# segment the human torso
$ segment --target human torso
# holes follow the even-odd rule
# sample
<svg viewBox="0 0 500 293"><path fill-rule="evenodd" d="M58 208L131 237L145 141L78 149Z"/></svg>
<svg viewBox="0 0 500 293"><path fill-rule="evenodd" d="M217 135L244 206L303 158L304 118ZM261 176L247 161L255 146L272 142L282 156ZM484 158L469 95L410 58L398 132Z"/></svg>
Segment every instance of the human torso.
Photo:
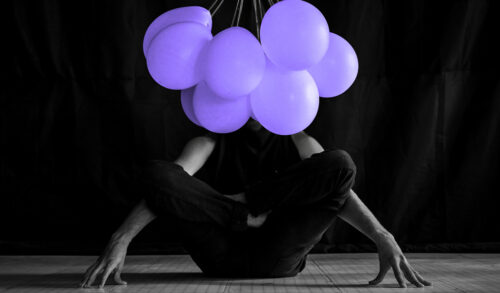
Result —
<svg viewBox="0 0 500 293"><path fill-rule="evenodd" d="M253 183L274 173L284 169L301 160L296 148L290 136L281 136L273 134L264 129L253 131L244 128L234 133L213 136L216 140L216 145L214 150L207 162L197 176L208 183L220 192L228 194L241 192L245 186Z"/></svg>

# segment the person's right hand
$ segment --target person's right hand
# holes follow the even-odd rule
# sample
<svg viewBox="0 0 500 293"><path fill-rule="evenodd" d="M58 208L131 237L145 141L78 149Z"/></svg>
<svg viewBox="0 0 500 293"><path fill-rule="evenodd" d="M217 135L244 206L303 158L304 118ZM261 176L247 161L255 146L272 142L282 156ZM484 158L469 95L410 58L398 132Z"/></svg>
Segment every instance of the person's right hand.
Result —
<svg viewBox="0 0 500 293"><path fill-rule="evenodd" d="M368 283L371 285L376 285L382 282L387 272L392 268L392 269L401 289L407 287L404 277L417 287L432 286L431 282L424 279L409 263L393 236L389 233L385 231L385 232L379 234L376 239L376 244L378 249L379 259L379 272L376 278Z"/></svg>
<svg viewBox="0 0 500 293"><path fill-rule="evenodd" d="M94 282L98 274L102 272L102 277L99 288L102 288L110 274L114 274L113 278L116 283L120 285L126 285L127 283L121 279L121 272L123 268L129 242L119 237L112 237L101 256L97 260L97 261L88 268L80 285L80 287L89 288Z"/></svg>

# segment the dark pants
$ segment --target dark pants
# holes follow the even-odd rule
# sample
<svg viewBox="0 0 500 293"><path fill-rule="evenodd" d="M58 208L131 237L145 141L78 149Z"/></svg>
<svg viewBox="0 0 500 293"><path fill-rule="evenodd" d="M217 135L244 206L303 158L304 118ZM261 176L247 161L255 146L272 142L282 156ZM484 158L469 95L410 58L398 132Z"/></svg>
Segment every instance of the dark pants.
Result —
<svg viewBox="0 0 500 293"><path fill-rule="evenodd" d="M348 153L340 150L328 150L314 155L282 171L260 181L245 189L248 204L241 204L226 197L202 181L189 175L178 165L164 161L154 160L147 166L144 178L147 188L145 199L149 207L158 215L169 215L176 219L181 234L184 247L205 274L220 277L276 277L293 276L304 269L307 255L335 219L354 183L356 168ZM256 215L272 210L264 224L259 228L247 228L246 221L249 213Z"/></svg>

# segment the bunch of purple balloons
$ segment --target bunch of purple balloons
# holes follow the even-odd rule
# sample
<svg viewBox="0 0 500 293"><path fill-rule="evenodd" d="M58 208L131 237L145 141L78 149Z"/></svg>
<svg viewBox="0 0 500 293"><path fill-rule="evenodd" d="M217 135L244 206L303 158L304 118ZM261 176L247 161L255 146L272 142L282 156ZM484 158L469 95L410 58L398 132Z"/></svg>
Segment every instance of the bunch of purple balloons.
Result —
<svg viewBox="0 0 500 293"><path fill-rule="evenodd" d="M267 130L280 135L289 135L302 131L311 123L317 114L320 96L326 98L340 95L352 85L358 72L358 61L354 50L346 40L330 31L326 19L318 9L309 3L301 0L285 0L277 3L268 10L262 20L260 31L261 42L249 31L241 27L231 27L211 36L212 21L210 12L204 8L196 6L178 8L166 12L155 19L146 31L143 44L149 72L155 81L164 87L175 90L181 90L181 100L183 109L188 118L194 123L216 133L228 133L238 130L252 117L261 123Z"/></svg>

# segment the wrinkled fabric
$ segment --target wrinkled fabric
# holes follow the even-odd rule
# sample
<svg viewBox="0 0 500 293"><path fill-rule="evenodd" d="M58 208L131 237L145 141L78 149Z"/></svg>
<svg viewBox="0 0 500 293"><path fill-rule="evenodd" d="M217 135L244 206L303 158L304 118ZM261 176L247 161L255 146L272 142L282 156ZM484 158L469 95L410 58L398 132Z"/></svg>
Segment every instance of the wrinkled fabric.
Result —
<svg viewBox="0 0 500 293"><path fill-rule="evenodd" d="M282 136L273 134L262 127L259 130L253 131L247 125L235 132L228 134L216 134L208 132L202 135L214 138L215 144L215 148L208 160L195 176L205 181L224 194L236 194L244 191L246 187L255 183L259 180L272 176L278 172L296 163L301 161L296 147L292 140L291 136Z"/></svg>
<svg viewBox="0 0 500 293"><path fill-rule="evenodd" d="M347 152L340 150L326 150L289 166L268 177L261 177L246 188L245 193L247 201L245 205L228 198L204 182L187 174L180 165L160 160L153 160L148 163L141 181L147 191L144 197L148 206L160 218L167 217L176 224L184 247L205 274L220 277L281 277L294 276L305 268L308 253L332 224L347 199L354 184L356 175L356 166ZM248 227L246 221L249 211L256 215L270 212L264 224L258 228Z"/></svg>

